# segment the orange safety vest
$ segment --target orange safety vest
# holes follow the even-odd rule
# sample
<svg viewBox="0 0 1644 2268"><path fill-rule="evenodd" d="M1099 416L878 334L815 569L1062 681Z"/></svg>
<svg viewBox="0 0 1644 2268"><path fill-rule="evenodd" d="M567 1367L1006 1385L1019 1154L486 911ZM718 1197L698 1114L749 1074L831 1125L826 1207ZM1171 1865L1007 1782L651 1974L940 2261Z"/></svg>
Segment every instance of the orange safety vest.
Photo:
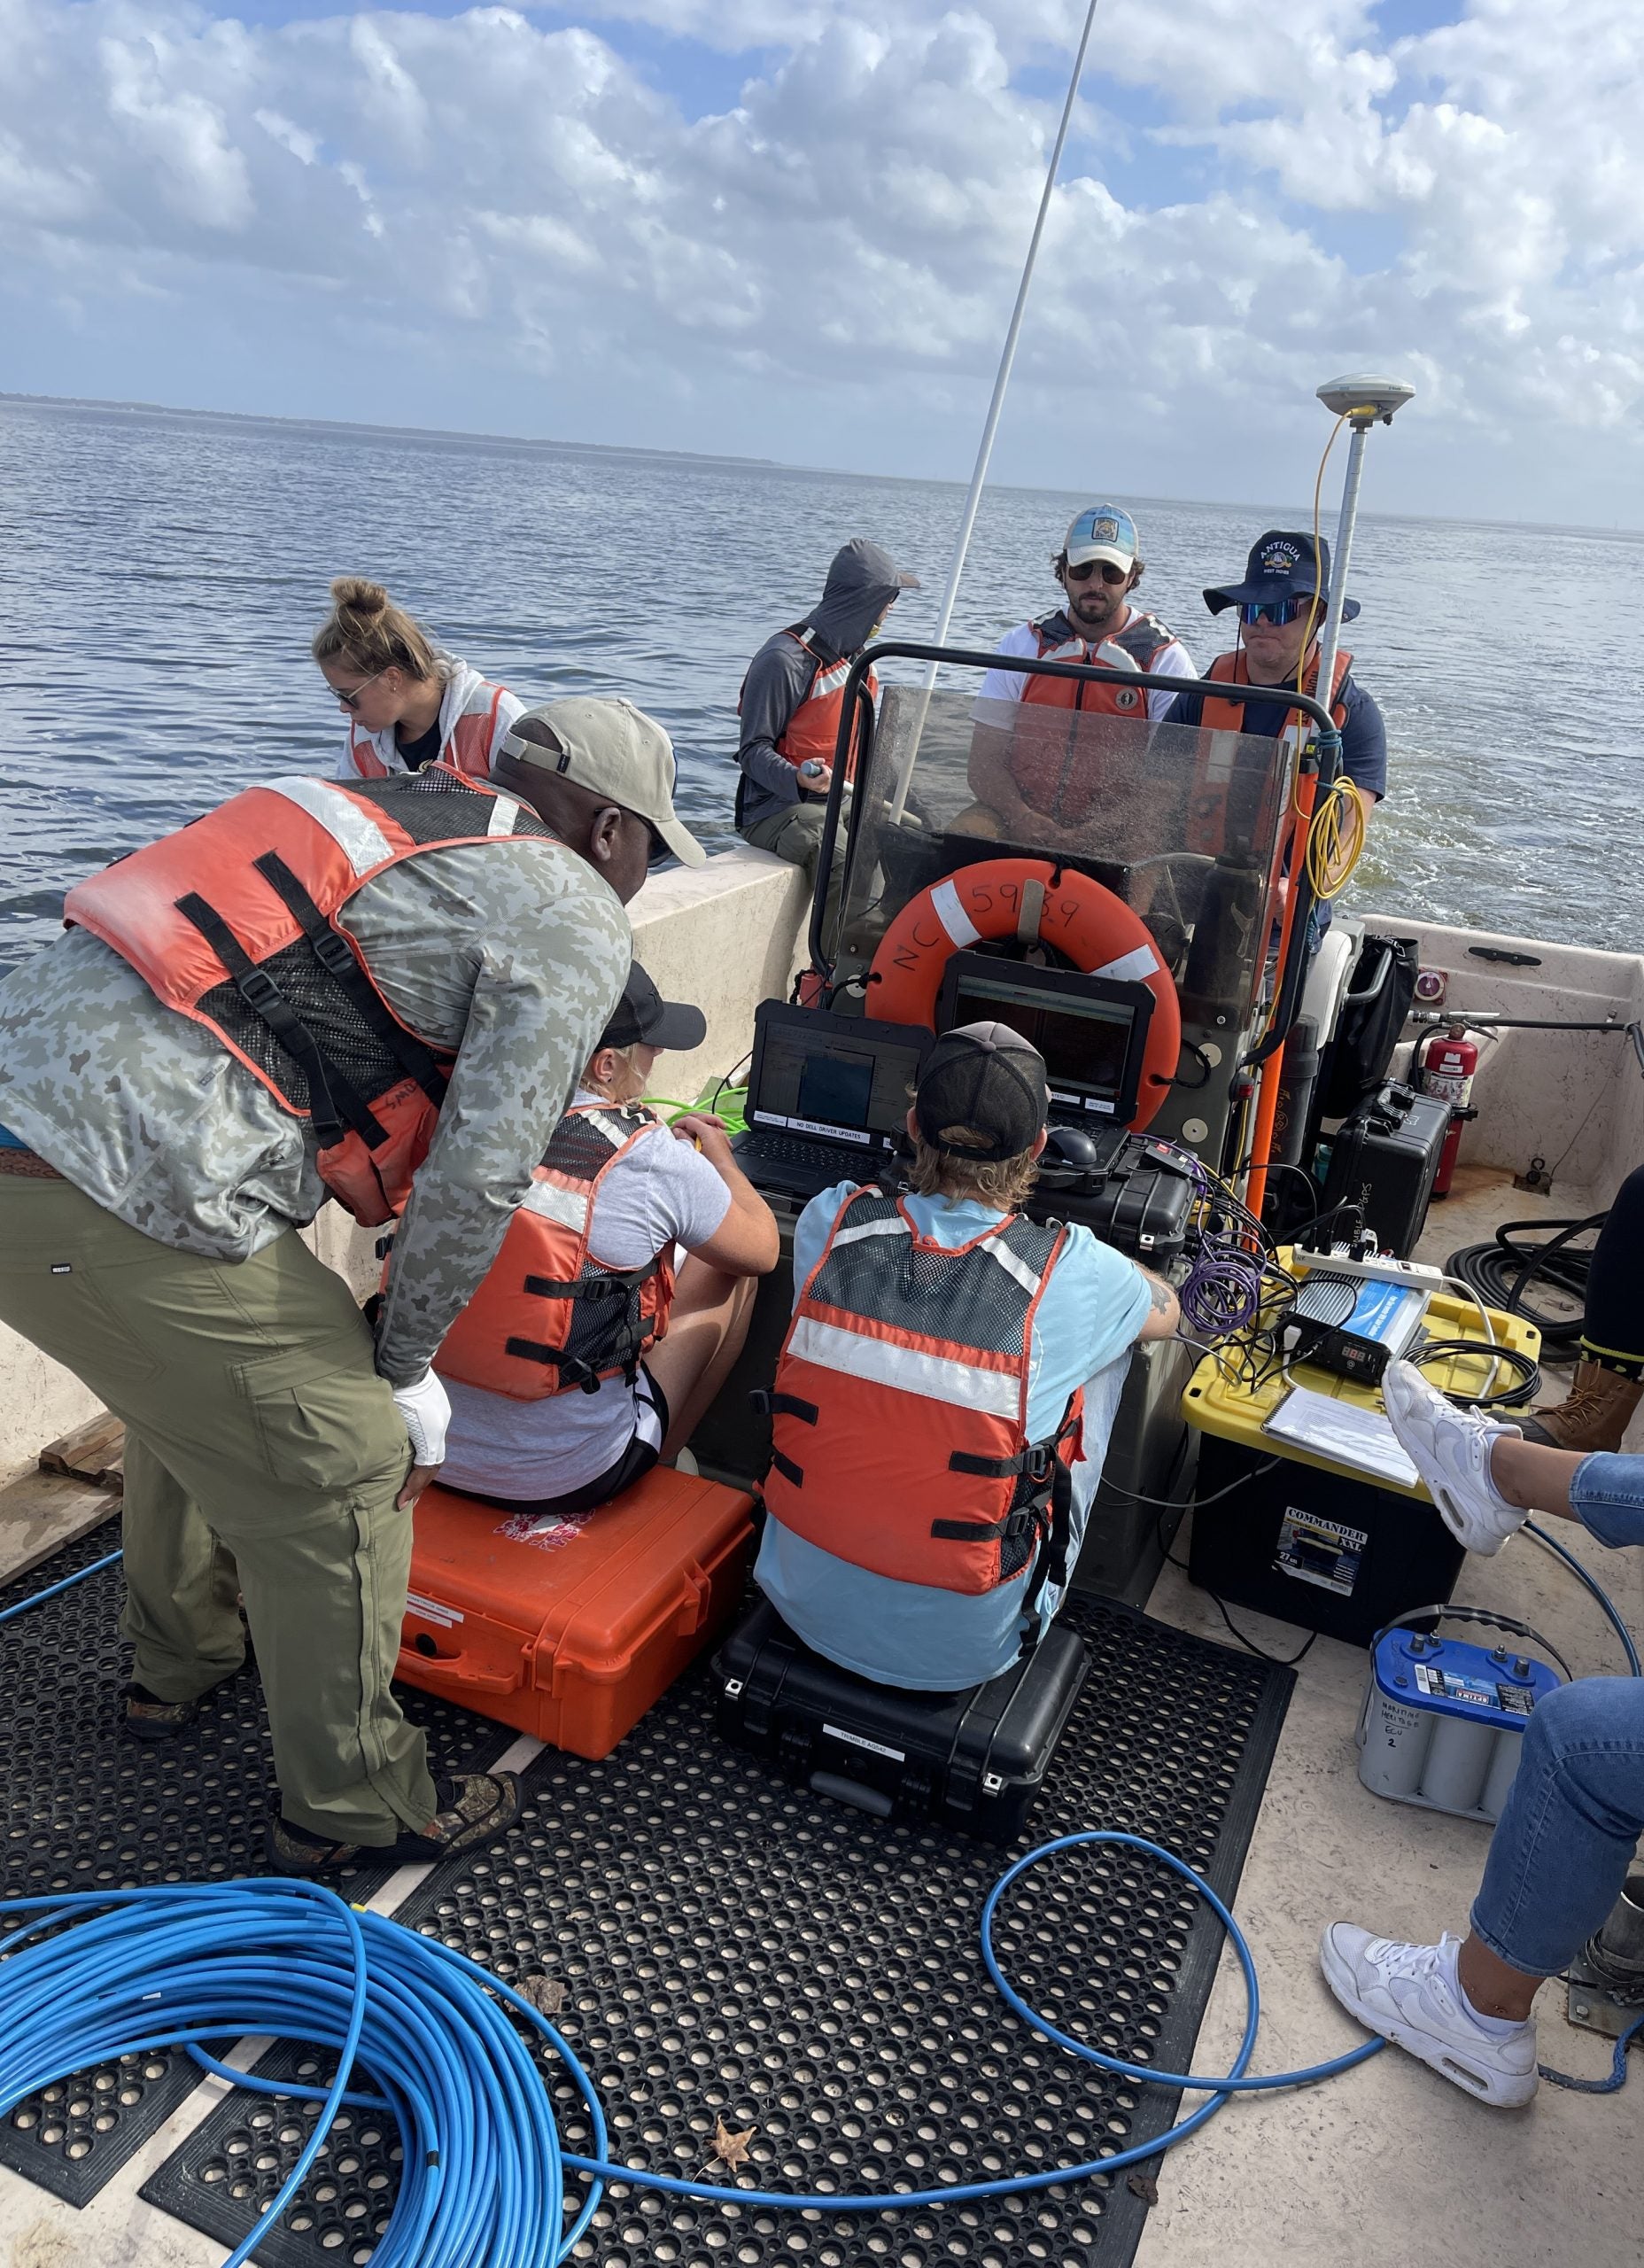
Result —
<svg viewBox="0 0 1644 2268"><path fill-rule="evenodd" d="M469 669L457 687L462 705L443 735L438 760L469 777L484 780L489 773L493 754L521 708L503 687L492 684ZM392 739L392 726L384 734L366 733L350 719L348 758L355 774L365 781L400 776L399 771L384 761L378 744ZM501 713L505 700L509 703L507 714Z"/></svg>
<svg viewBox="0 0 1644 2268"><path fill-rule="evenodd" d="M1134 610L1123 631L1093 646L1073 632L1067 616L1059 612L1031 625L1041 659L1098 664L1106 667L1149 672L1157 655L1174 641L1174 635L1156 617ZM1146 714L1146 689L1028 674L1023 681L1022 701L1031 704L1132 717Z"/></svg>
<svg viewBox="0 0 1644 2268"><path fill-rule="evenodd" d="M317 1169L328 1189L365 1225L383 1224L402 1208L429 1146L454 1057L431 1047L401 1021L382 993L361 950L337 918L361 888L396 865L434 850L527 838L554 844L549 830L530 808L442 765L358 788L304 777L277 780L244 791L207 814L75 886L65 901L65 923L87 928L129 963L166 1005L207 1029L290 1114L310 1123L318 1146Z"/></svg>
<svg viewBox="0 0 1644 2268"><path fill-rule="evenodd" d="M832 766L835 754L845 687L854 656L833 649L807 623L789 626L782 634L791 637L818 663L807 692L773 745L777 753L795 767L813 758ZM859 727L853 734L847 765L847 780L854 778L861 740ZM877 700L880 687L876 674L871 667L865 675L869 697Z"/></svg>
<svg viewBox="0 0 1644 2268"><path fill-rule="evenodd" d="M1144 724L1147 716L1146 688L1028 674L1023 682L1020 715L1014 724L1008 770L1015 787L1029 808L1063 825L1078 825L1090 817L1102 797L1106 752L1091 735L1080 734L1074 715L1121 718ZM1138 617L1120 637L1091 644L1075 635L1066 637L1066 617L1056 615L1032 625L1041 659L1083 663L1134 672L1144 666L1124 643L1140 624L1152 652L1169 639L1152 617ZM1068 719L1065 725L1034 713L1047 709Z"/></svg>
<svg viewBox="0 0 1644 2268"><path fill-rule="evenodd" d="M1242 697L1207 694L1203 700L1199 727L1206 731L1243 732L1246 700L1275 704L1284 700L1286 686L1252 687L1247 674L1247 655L1243 647L1215 657L1205 674L1211 681L1249 688ZM1345 650L1338 650L1330 698L1331 713L1338 730L1345 724L1345 710L1340 700L1341 687L1351 667L1353 656ZM1279 738L1299 736L1302 745L1311 737L1316 726L1299 711L1291 711ZM1319 655L1316 644L1300 690L1315 698Z"/></svg>
<svg viewBox="0 0 1644 2268"><path fill-rule="evenodd" d="M846 1562L896 1580L967 1594L984 1594L1017 1577L1039 1555L1037 1584L1065 1581L1071 1466L1082 1450L1082 1389L1076 1389L1053 1436L1032 1443L1026 1425L1035 1317L1045 1288L1066 1247L1066 1229L1012 1216L958 1248L920 1236L899 1199L872 1185L854 1191L837 1212L823 1254L801 1290L768 1402L773 1419L772 1464L764 1487L768 1511L787 1529Z"/></svg>
<svg viewBox="0 0 1644 2268"><path fill-rule="evenodd" d="M601 1104L575 1106L561 1121L489 1273L446 1335L433 1364L442 1376L523 1401L547 1399L576 1388L595 1393L604 1379L621 1373L632 1382L642 1356L666 1332L675 1287L671 1244L644 1267L626 1270L599 1262L588 1250L599 1192L607 1175L644 1139L671 1138L663 1122L646 1108Z"/></svg>

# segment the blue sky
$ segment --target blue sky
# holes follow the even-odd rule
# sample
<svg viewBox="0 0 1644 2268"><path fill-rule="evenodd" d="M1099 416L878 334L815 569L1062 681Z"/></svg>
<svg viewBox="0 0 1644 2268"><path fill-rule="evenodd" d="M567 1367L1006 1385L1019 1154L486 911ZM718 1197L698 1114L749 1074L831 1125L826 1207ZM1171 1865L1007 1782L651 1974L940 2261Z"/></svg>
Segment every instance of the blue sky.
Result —
<svg viewBox="0 0 1644 2268"><path fill-rule="evenodd" d="M342 11L283 0L7 0L10 67L0 90L0 388L753 454L870 471L964 477L975 442L1082 10L1076 0L599 0L586 7ZM1544 0L1298 0L1264 17L1242 0L1105 0L997 450L1001 478L1214 497L1292 492L1317 431L1312 387L1345 367L1393 366L1419 388L1387 473L1392 508L1644 524L1644 188L1635 0L1562 0L1554 33Z"/></svg>

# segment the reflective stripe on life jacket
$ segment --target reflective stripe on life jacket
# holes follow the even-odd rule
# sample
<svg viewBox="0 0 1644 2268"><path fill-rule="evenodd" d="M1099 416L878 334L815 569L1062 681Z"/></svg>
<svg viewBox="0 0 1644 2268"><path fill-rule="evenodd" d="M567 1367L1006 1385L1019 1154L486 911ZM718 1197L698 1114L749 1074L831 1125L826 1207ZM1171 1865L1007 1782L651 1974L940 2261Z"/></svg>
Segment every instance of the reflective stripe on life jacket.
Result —
<svg viewBox="0 0 1644 2268"><path fill-rule="evenodd" d="M672 1138L662 1121L640 1107L577 1105L561 1120L491 1270L440 1346L434 1367L444 1376L521 1401L546 1399L571 1390L596 1391L603 1379L621 1373L632 1381L641 1357L665 1335L675 1288L671 1243L642 1268L624 1270L600 1262L588 1250L600 1190L611 1170L645 1138Z"/></svg>
<svg viewBox="0 0 1644 2268"><path fill-rule="evenodd" d="M524 705L504 687L486 680L463 662L454 661L443 692L438 718L441 737L438 760L470 778L485 779L497 750ZM346 779L376 780L403 775L407 768L399 752L394 726L375 733L365 732L351 720L342 775Z"/></svg>
<svg viewBox="0 0 1644 2268"><path fill-rule="evenodd" d="M1247 701L1275 706L1284 700L1288 686L1252 687L1247 674L1247 655L1242 646L1234 651L1216 656L1205 674L1212 681L1249 689L1238 697L1224 695L1204 695L1199 723L1202 730L1242 733ZM1338 650L1334 671L1330 701L1331 712L1338 730L1345 725L1346 712L1340 697L1342 686L1352 665L1352 654ZM1296 709L1290 711L1279 737L1305 744L1316 729L1313 720ZM1300 690L1315 698L1320 653L1315 644Z"/></svg>
<svg viewBox="0 0 1644 2268"><path fill-rule="evenodd" d="M164 1004L208 1029L293 1116L309 1121L318 1146L317 1169L331 1192L363 1223L382 1224L401 1208L429 1145L454 1057L432 1048L401 1022L378 988L363 952L337 919L358 889L392 866L432 850L529 838L553 844L549 831L527 806L444 765L354 788L305 777L278 780L250 789L74 888L65 903L65 923L85 927L129 962Z"/></svg>
<svg viewBox="0 0 1644 2268"><path fill-rule="evenodd" d="M900 1200L871 1186L852 1192L835 1216L824 1252L804 1285L779 1358L772 1400L774 1450L764 1492L769 1512L798 1536L851 1564L893 1579L966 1594L984 1594L1020 1574L1043 1546L1039 1576L1057 1580L1057 1511L1066 1511L1068 1471L1082 1449L1082 1390L1076 1390L1053 1437L1030 1443L1026 1425L1035 1317L1045 1288L1066 1248L1066 1230L1012 1216L958 1248L920 1236Z"/></svg>

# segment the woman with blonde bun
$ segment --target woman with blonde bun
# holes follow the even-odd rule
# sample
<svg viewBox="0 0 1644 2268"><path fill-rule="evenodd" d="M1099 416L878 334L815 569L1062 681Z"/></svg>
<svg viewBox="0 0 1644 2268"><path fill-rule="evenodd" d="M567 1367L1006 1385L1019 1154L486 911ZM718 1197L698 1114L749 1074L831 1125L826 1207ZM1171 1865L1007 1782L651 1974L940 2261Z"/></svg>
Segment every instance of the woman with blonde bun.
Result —
<svg viewBox="0 0 1644 2268"><path fill-rule="evenodd" d="M348 717L347 742L335 774L340 780L378 779L442 759L471 777L487 775L493 755L523 705L518 698L437 647L416 621L376 583L356 577L339 577L331 583L332 612L312 641L313 656Z"/></svg>

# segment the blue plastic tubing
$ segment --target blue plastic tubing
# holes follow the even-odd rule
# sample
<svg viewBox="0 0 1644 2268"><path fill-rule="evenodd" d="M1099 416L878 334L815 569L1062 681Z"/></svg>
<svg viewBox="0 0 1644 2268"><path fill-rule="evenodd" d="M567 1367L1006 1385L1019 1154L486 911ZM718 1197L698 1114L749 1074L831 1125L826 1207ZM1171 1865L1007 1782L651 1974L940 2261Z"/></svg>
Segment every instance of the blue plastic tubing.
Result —
<svg viewBox="0 0 1644 2268"><path fill-rule="evenodd" d="M7 1916L31 1916L0 1945L0 2112L68 2073L109 2057L182 2045L204 2066L258 2091L322 2103L302 2153L262 2218L230 2255L226 2268L241 2268L291 2203L344 2101L392 2114L400 2131L404 2167L395 2210L374 2256L375 2268L547 2268L570 2256L610 2180L698 2200L782 2210L874 2213L989 2199L1115 2173L1188 2138L1238 2093L1303 2085L1350 2069L1383 2047L1379 2038L1304 2071L1248 2077L1260 2013L1253 1956L1230 1911L1192 1868L1162 1847L1129 1834L1094 1830L1051 1841L1013 1864L993 1888L981 1917L982 1959L1008 2006L1033 2029L1102 2070L1208 2097L1162 2137L1112 2155L1028 2174L876 2194L807 2194L723 2186L612 2163L599 2094L565 2039L517 1992L452 1949L349 1905L319 1884L281 1880L161 1887L7 1901ZM1070 2038L1033 2010L1003 1977L992 1945L999 1900L1032 1868L1057 1852L1103 1845L1132 1851L1178 1875L1207 1903L1232 1940L1245 1983L1247 2015L1238 2050L1225 2075L1175 2074L1127 2062ZM329 2089L249 2079L217 2061L233 2038L262 2032L337 2050L341 2060ZM548 2090L510 2009L547 2040L584 2099L595 2155L562 2151ZM562 2214L564 2170L588 2179L588 2194L569 2229ZM350 2088L356 2058L384 2092L368 2095Z"/></svg>

